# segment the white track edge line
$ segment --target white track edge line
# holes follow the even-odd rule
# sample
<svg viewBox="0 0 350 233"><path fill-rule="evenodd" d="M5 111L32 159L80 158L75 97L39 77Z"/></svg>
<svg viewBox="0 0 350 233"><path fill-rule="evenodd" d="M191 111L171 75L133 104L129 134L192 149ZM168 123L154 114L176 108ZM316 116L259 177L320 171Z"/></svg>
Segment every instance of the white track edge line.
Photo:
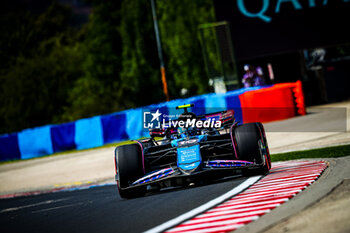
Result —
<svg viewBox="0 0 350 233"><path fill-rule="evenodd" d="M194 217L195 216L206 211L207 210L212 208L220 204L235 195L241 192L256 182L262 177L260 176L253 176L255 177L251 177L241 184L224 194L188 212L168 221L158 226L144 232L145 233L155 233L162 232L183 222Z"/></svg>

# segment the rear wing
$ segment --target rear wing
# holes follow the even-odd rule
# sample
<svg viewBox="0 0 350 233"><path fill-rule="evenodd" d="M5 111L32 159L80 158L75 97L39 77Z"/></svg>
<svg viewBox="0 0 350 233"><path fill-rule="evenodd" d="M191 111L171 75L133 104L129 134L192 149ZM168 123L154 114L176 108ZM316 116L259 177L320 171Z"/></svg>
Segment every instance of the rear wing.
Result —
<svg viewBox="0 0 350 233"><path fill-rule="evenodd" d="M219 120L222 122L222 125L229 124L233 124L235 121L234 114L234 110L227 110L225 111L218 112L202 115L197 117L197 119L206 120L208 119Z"/></svg>

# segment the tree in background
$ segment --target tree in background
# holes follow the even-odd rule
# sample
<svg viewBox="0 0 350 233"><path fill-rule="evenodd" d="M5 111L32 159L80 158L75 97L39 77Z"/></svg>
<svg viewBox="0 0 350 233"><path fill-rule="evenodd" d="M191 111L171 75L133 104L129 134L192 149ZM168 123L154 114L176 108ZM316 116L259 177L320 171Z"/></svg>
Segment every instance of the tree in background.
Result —
<svg viewBox="0 0 350 233"><path fill-rule="evenodd" d="M150 1L97 1L91 0L93 7L93 12L90 17L87 29L86 40L84 41L85 59L83 65L85 74L77 80L70 94L71 108L67 109L64 119L70 120L132 108L165 101L162 91L162 85L159 70L159 63L154 32ZM211 0L187 1L180 4L169 1L159 1L157 13L159 15L164 52L166 58L168 80L172 98L180 98L180 89L185 88L190 91L190 95L203 94L208 90L207 77L203 68L203 62L198 35L198 24L205 22L212 21L214 17Z"/></svg>
<svg viewBox="0 0 350 233"><path fill-rule="evenodd" d="M122 39L122 67L121 74L123 95L129 107L136 107L159 102L165 101L164 95L162 91L162 86L159 69L159 63L155 37L154 32L150 2L148 1L128 1L124 0L122 4L121 11L121 17L120 32Z"/></svg>
<svg viewBox="0 0 350 233"><path fill-rule="evenodd" d="M60 123L146 105L165 101L159 69L159 65L150 2L146 0L107 0L103 1L87 0L93 9L87 24L80 28L73 27L71 22L72 12L70 8L54 3L40 12L29 11L24 7L14 4L12 8L0 9L0 29L2 33L0 41L0 133L6 133L37 126L54 123ZM189 95L203 94L208 91L208 84L201 52L198 31L198 24L214 21L212 0L196 0L176 1L156 0L157 9L170 95L172 99L182 97L179 91L183 88L189 89ZM27 1L21 0L12 0L16 3Z"/></svg>
<svg viewBox="0 0 350 233"><path fill-rule="evenodd" d="M77 29L74 29L69 26L69 20L71 13L69 8L56 4L52 4L46 11L39 15L32 13L21 8L17 8L1 15L0 19L3 32L5 36L1 36L0 41L0 84L0 133L12 132L27 128L51 123L60 122L60 117L63 113L66 106L68 106L67 97L70 90L71 83L81 75L81 65L80 46L79 42L82 38Z"/></svg>
<svg viewBox="0 0 350 233"><path fill-rule="evenodd" d="M198 26L203 23L213 22L215 19L214 15L213 2L210 0L199 0L195 1L191 0L181 1L177 1L157 0L157 10L159 21L160 32L163 43L163 47L167 58L166 60L167 72L169 79L169 86L172 97L180 97L180 90L185 87L191 96L205 93L209 91L207 74L205 73L204 64L199 37Z"/></svg>
<svg viewBox="0 0 350 233"><path fill-rule="evenodd" d="M120 23L120 1L109 1L90 1L93 6L93 12L90 16L85 33L86 37L81 48L84 58L82 62L83 74L73 83L69 93L68 99L70 103L62 117L62 121L70 121L85 117L90 117L96 115L108 113L124 109L128 107L121 99L122 93L120 76L121 68L121 39L118 27Z"/></svg>

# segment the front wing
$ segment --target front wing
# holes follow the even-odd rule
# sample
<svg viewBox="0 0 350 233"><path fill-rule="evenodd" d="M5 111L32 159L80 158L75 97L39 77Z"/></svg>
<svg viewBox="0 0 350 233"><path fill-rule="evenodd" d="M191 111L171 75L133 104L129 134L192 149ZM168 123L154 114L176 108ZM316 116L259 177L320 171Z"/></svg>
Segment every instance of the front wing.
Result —
<svg viewBox="0 0 350 233"><path fill-rule="evenodd" d="M174 184L180 185L183 180L194 181L204 181L208 179L218 178L238 174L238 171L245 169L256 169L260 168L264 165L265 161L261 164L257 164L253 162L246 161L240 160L213 160L204 162L202 167L200 170L187 174L183 173L176 167L171 167L152 172L133 182L130 186L124 189L131 189L135 187L167 182L168 184L164 186L175 186Z"/></svg>

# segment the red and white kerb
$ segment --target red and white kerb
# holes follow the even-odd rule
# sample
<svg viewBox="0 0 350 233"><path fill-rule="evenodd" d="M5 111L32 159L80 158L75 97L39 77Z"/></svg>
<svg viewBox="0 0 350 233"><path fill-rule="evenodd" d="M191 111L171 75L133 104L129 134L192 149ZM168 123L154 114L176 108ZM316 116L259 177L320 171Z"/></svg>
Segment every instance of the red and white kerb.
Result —
<svg viewBox="0 0 350 233"><path fill-rule="evenodd" d="M283 162L273 163L269 174L247 189L243 192L235 196L229 200L177 226L166 231L170 233L185 232L197 233L204 232L227 232L232 231L256 219L292 198L293 197L315 181L327 167L326 161L295 161L293 162Z"/></svg>

